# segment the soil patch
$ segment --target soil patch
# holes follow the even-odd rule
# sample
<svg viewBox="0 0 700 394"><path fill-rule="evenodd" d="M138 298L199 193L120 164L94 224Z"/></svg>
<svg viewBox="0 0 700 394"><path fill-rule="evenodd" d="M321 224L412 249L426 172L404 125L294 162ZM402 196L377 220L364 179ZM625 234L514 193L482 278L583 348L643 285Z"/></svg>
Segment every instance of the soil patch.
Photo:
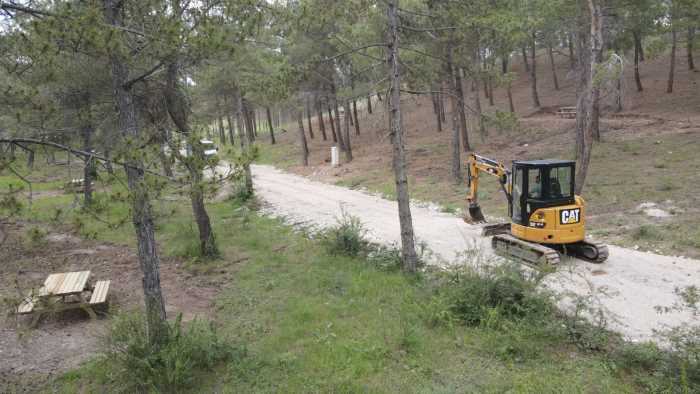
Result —
<svg viewBox="0 0 700 394"><path fill-rule="evenodd" d="M43 317L36 329L28 329L29 317L11 315L11 304L30 289L39 287L50 273L91 270L91 281L106 279L111 280L109 299L111 311L135 309L143 306L142 276L135 251L127 247L85 240L64 232L52 232L43 240L32 243L24 235L29 226L25 223L5 223L4 228L7 237L0 250L0 297L4 300L3 307L7 317L0 326L0 387L16 387L23 390L30 390L44 384L54 375L64 372L97 355L101 336L105 333L109 323L109 316L103 316L93 321L81 310L70 311L53 316ZM171 319L182 312L184 322L197 316L208 317L212 311L212 302L223 283L215 278L203 276L194 276L183 268L181 262L176 259L162 257L160 266L161 282L166 302L166 311Z"/></svg>

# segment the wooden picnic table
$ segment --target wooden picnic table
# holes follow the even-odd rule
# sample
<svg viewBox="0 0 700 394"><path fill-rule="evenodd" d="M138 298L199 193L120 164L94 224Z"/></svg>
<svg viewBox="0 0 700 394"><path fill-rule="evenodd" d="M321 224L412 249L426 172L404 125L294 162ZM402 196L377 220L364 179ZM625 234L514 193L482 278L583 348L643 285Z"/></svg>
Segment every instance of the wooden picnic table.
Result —
<svg viewBox="0 0 700 394"><path fill-rule="evenodd" d="M96 317L93 307L105 304L109 287L110 281L98 281L93 287L89 282L91 271L79 271L77 272L57 273L49 275L37 293L29 294L20 304L17 309L17 314L35 314L31 324L33 327L37 324L42 314L80 308L86 311L92 319Z"/></svg>

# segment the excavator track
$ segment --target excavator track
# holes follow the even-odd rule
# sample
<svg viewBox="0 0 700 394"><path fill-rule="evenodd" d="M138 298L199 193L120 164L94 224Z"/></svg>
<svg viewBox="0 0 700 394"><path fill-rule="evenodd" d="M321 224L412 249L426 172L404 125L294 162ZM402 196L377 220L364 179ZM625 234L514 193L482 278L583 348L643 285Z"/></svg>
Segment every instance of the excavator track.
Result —
<svg viewBox="0 0 700 394"><path fill-rule="evenodd" d="M609 254L607 245L585 241L583 241L567 246L567 254L571 255L577 258L594 263L600 264L607 260Z"/></svg>
<svg viewBox="0 0 700 394"><path fill-rule="evenodd" d="M561 254L556 250L543 245L522 240L507 234L497 234L492 239L492 247L496 253L505 257L509 257L518 259L529 265L540 267L544 265L556 266L561 263Z"/></svg>

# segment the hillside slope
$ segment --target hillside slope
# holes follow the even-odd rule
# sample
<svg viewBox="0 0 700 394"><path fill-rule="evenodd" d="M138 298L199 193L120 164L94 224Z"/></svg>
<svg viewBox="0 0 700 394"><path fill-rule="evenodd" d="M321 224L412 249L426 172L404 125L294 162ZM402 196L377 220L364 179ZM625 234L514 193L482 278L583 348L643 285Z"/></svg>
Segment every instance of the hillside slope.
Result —
<svg viewBox="0 0 700 394"><path fill-rule="evenodd" d="M601 127L603 142L595 145L584 195L588 203L589 233L607 242L674 255L700 256L700 208L697 184L700 180L700 157L697 153L700 136L700 96L697 85L700 73L688 71L684 58L678 57L674 94L665 94L669 57L663 56L641 64L641 73L645 91L636 92L631 65L625 67L623 112L604 112ZM542 54L538 60L538 87L542 108L532 107L529 81L516 56L513 69L519 75L512 88L519 124L511 130L491 129L483 142L473 126L473 116L469 119L472 150L508 163L514 159L573 158L575 139L574 120L557 118L556 108L575 104L575 75L570 71L567 57L556 56L560 90L554 90L549 64ZM321 141L317 120L312 121L317 138L309 141L310 167L300 167L296 128L280 136L278 145L272 147L262 142L263 161L315 179L352 187L363 187L389 196L393 195L393 181L391 173L391 151L387 133L388 120L382 104L374 100L375 111L371 115L362 110L360 116L361 136L352 136L354 160L334 169L329 163L331 141ZM402 101L407 143L409 176L412 198L438 202L451 212L462 207L466 188L464 184L455 185L449 178L450 146L449 116L443 132L438 132L432 105L428 97L406 96ZM495 182L486 181L481 198L487 216L497 217L506 215L506 204ZM480 88L481 103L486 114L508 110L504 89L494 89L495 106L491 107ZM470 98L469 107L473 107L473 91L465 89Z"/></svg>

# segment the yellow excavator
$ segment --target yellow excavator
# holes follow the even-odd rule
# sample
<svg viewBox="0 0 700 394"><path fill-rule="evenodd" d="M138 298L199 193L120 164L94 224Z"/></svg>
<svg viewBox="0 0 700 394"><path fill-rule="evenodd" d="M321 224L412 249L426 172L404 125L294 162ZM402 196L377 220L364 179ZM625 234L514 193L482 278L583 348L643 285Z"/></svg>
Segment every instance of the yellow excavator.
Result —
<svg viewBox="0 0 700 394"><path fill-rule="evenodd" d="M574 194L575 161L549 160L513 161L512 170L508 170L503 163L472 153L468 155L468 181L469 193L467 197L468 211L465 221L472 223L486 223L478 201L478 193L480 174L487 174L498 178L501 188L508 202L510 222L483 226L483 233L487 236L493 235L492 246L497 254L521 260L532 265L556 265L560 263L562 253L596 263L603 263L608 257L608 246L590 242L585 239L585 204L583 198Z"/></svg>

